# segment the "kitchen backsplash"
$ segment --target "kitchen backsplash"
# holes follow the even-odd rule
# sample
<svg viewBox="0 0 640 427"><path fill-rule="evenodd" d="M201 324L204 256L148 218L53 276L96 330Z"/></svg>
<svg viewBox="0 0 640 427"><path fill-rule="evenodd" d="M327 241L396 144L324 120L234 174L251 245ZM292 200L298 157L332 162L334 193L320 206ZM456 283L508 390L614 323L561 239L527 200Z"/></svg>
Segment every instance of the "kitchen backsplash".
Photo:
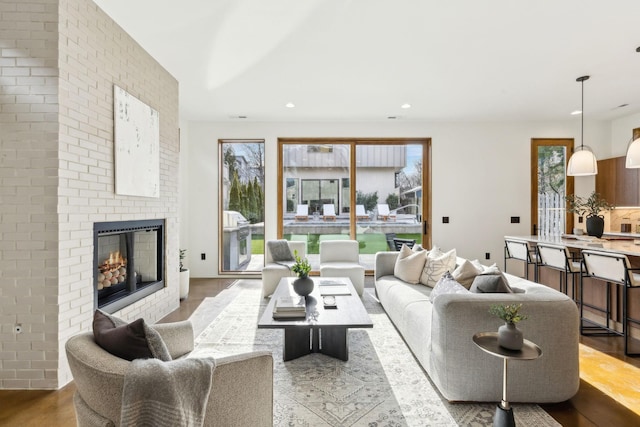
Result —
<svg viewBox="0 0 640 427"><path fill-rule="evenodd" d="M636 233L640 233L640 209L614 209L605 215L605 231L620 232L622 229L622 224L631 224L629 232Z"/></svg>

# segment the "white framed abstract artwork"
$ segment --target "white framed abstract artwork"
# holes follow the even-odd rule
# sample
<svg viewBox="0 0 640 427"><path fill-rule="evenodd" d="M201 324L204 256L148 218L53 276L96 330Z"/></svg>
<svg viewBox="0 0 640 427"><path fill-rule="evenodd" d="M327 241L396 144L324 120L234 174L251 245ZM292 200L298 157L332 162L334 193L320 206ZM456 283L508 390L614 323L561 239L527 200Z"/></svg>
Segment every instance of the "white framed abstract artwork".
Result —
<svg viewBox="0 0 640 427"><path fill-rule="evenodd" d="M115 172L115 194L149 197L160 197L159 185L160 181L159 170L159 113L155 110L118 86L114 84L114 130L115 140L114 144Z"/></svg>

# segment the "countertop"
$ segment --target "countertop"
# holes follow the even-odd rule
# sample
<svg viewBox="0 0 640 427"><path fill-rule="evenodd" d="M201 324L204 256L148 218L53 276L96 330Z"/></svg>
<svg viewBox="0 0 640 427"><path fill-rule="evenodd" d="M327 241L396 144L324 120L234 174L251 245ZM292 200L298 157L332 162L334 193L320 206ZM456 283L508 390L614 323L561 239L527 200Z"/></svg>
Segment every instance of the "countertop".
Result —
<svg viewBox="0 0 640 427"><path fill-rule="evenodd" d="M617 253L635 257L640 257L640 245L635 245L633 237L638 236L638 241L640 244L640 235L633 233L609 233L613 237L612 241L607 239L607 235L603 235L603 238L599 239L591 236L581 235L571 235L567 234L560 236L540 236L536 235L522 236L505 236L505 238L510 238L528 241L531 243L548 243L565 245L570 248L583 249L600 250L606 252ZM615 239L619 234L625 235L622 237L629 237L629 239Z"/></svg>

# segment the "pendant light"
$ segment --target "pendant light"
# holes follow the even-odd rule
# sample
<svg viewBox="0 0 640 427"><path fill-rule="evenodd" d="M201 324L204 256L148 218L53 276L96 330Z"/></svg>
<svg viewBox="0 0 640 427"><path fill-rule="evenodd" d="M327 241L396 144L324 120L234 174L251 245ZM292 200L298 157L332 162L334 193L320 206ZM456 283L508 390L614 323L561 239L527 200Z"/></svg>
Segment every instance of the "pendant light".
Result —
<svg viewBox="0 0 640 427"><path fill-rule="evenodd" d="M583 145L584 137L584 81L588 80L590 76L583 76L576 79L576 81L580 82L582 91L581 136L581 143L580 147L576 148L569 160L567 170L567 176L582 176L597 175L597 160L591 149Z"/></svg>
<svg viewBox="0 0 640 427"><path fill-rule="evenodd" d="M640 138L637 138L631 142L628 148L626 156L626 168L640 168Z"/></svg>
<svg viewBox="0 0 640 427"><path fill-rule="evenodd" d="M632 137L632 141L628 147L626 158L626 168L640 168L640 138L634 129L634 136ZM640 47L636 47L636 52L640 53Z"/></svg>

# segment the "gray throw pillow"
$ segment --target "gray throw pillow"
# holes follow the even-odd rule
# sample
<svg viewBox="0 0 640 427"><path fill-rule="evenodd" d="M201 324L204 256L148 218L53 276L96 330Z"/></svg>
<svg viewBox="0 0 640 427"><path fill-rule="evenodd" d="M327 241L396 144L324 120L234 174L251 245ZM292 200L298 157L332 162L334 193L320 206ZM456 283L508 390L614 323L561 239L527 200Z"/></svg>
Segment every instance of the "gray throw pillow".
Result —
<svg viewBox="0 0 640 427"><path fill-rule="evenodd" d="M431 302L433 303L438 295L449 294L467 294L471 292L455 280L451 274L451 273L447 271L436 284L429 296Z"/></svg>
<svg viewBox="0 0 640 427"><path fill-rule="evenodd" d="M272 240L267 242L268 249L274 262L295 261L293 254L292 254L287 240Z"/></svg>
<svg viewBox="0 0 640 427"><path fill-rule="evenodd" d="M513 291L506 280L506 278L501 274L483 274L475 277L470 289L471 292L480 293L513 293Z"/></svg>

